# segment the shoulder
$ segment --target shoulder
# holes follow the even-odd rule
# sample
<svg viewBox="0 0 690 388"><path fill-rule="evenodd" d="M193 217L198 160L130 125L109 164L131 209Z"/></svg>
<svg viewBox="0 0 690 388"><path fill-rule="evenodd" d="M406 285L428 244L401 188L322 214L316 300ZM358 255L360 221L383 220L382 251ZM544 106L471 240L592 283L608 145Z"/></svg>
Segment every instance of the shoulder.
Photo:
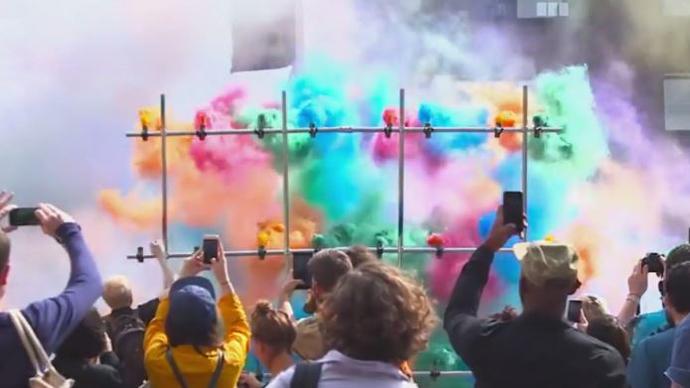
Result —
<svg viewBox="0 0 690 388"><path fill-rule="evenodd" d="M294 373L295 366L292 366L279 374L272 380L268 386L268 388L276 388L289 387Z"/></svg>
<svg viewBox="0 0 690 388"><path fill-rule="evenodd" d="M570 331L573 340L586 356L588 361L594 365L600 365L606 367L615 367L623 369L625 364L622 357L618 351L610 345L573 328Z"/></svg>

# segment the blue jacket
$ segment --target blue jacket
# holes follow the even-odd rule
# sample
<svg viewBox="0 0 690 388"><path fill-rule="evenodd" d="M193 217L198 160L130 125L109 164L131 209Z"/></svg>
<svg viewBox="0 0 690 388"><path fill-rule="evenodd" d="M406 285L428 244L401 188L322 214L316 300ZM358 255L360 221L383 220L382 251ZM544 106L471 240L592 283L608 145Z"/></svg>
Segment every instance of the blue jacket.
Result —
<svg viewBox="0 0 690 388"><path fill-rule="evenodd" d="M668 388L671 384L670 380L665 376L665 372L670 364L674 338L675 329L671 328L653 335L641 341L633 350L627 369L628 380L632 388Z"/></svg>
<svg viewBox="0 0 690 388"><path fill-rule="evenodd" d="M29 304L22 312L30 324L48 353L53 353L71 330L80 322L102 293L102 282L94 260L83 238L80 227L74 223L68 223L60 226L57 231L57 236L63 244L70 258L71 272L67 286L63 292L57 296ZM28 379L34 375L34 371L11 321L8 313L0 312L0 388L23 388L27 386Z"/></svg>

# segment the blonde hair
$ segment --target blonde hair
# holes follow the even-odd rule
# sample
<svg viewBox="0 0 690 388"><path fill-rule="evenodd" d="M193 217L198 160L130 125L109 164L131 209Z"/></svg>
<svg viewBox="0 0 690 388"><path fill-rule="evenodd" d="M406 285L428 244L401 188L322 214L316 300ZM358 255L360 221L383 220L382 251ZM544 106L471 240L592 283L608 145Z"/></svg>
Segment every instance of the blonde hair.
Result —
<svg viewBox="0 0 690 388"><path fill-rule="evenodd" d="M589 321L600 318L603 318L608 315L608 312L605 301L601 298L597 296L593 295L585 295L582 299L582 307L585 318Z"/></svg>
<svg viewBox="0 0 690 388"><path fill-rule="evenodd" d="M106 280L104 284L103 298L106 303L112 309L116 309L125 307L129 307L132 305L133 301L131 285L126 277L117 275L119 276L114 276Z"/></svg>

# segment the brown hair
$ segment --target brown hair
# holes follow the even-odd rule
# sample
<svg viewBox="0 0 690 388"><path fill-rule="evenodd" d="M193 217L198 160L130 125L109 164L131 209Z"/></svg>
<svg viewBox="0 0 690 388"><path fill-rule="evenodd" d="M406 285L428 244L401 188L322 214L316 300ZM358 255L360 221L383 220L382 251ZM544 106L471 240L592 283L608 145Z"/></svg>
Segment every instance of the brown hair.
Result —
<svg viewBox="0 0 690 388"><path fill-rule="evenodd" d="M296 329L294 324L286 312L277 310L272 307L271 303L265 300L260 300L255 305L254 310L251 315L251 331L253 339L257 340L271 347L277 351L285 351L290 353L293 343L296 337Z"/></svg>
<svg viewBox="0 0 690 388"><path fill-rule="evenodd" d="M308 270L316 283L326 291L332 290L336 285L340 278L352 269L352 264L348 256L344 252L332 249L327 249L318 252L308 261Z"/></svg>
<svg viewBox="0 0 690 388"><path fill-rule="evenodd" d="M10 241L7 235L2 231L0 231L0 271L3 271L9 263L10 248L11 246Z"/></svg>
<svg viewBox="0 0 690 388"><path fill-rule="evenodd" d="M587 334L614 347L621 355L627 365L631 352L629 336L624 327L622 327L616 318L610 315L604 315L589 322L587 328Z"/></svg>
<svg viewBox="0 0 690 388"><path fill-rule="evenodd" d="M345 252L350 259L353 268L356 268L362 264L369 262L373 262L377 261L377 257L369 251L367 247L359 245L353 246L347 249Z"/></svg>
<svg viewBox="0 0 690 388"><path fill-rule="evenodd" d="M432 302L420 284L404 274L398 268L379 262L372 262L363 264L343 277L338 285L324 303L322 317L325 339L327 346L355 359L399 363L409 359L426 348L431 334L438 321Z"/></svg>

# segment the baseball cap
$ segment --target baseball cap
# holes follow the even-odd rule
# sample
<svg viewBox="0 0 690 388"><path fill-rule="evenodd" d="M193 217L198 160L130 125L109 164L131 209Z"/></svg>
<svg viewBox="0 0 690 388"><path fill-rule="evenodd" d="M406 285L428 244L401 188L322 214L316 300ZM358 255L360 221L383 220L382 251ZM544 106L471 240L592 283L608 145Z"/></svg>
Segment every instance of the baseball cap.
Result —
<svg viewBox="0 0 690 388"><path fill-rule="evenodd" d="M536 285L543 285L549 280L562 280L573 281L577 279L577 263L579 258L575 249L571 245L550 241L534 241L536 242L519 243L514 245L513 250L517 258L521 263L522 273L530 282Z"/></svg>
<svg viewBox="0 0 690 388"><path fill-rule="evenodd" d="M198 276L186 277L179 279L172 284L169 295L170 305L169 313L167 319L166 326L173 330L177 329L182 330L189 328L208 329L214 326L217 321L217 314L215 296L215 291L212 284L208 279Z"/></svg>

